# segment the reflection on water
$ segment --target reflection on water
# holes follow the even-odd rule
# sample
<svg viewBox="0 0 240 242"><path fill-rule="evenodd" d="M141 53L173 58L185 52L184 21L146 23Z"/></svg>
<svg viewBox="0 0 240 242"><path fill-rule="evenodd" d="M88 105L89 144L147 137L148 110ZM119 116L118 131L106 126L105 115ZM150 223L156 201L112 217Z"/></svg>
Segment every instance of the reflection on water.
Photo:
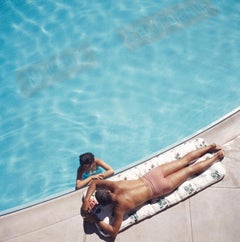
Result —
<svg viewBox="0 0 240 242"><path fill-rule="evenodd" d="M94 51L89 45L81 45L76 48L65 51L59 53L55 56L48 59L43 62L35 63L32 65L16 71L16 75L20 91L23 95L27 97L32 96L36 92L47 87L52 86L57 82L71 78L73 78L83 71L96 67L97 62Z"/></svg>
<svg viewBox="0 0 240 242"><path fill-rule="evenodd" d="M183 29L207 19L215 16L220 13L217 8L211 4L211 2L207 0L201 1L189 0L175 4L169 8L161 9L160 11L138 20L137 21L119 29L119 33L128 48L132 50L136 48L160 39L181 29Z"/></svg>

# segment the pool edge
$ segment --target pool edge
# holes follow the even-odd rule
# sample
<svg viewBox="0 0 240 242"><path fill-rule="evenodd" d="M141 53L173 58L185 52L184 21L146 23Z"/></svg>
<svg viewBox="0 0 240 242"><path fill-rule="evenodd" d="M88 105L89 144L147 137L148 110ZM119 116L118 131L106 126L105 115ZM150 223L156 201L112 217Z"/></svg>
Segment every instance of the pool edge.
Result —
<svg viewBox="0 0 240 242"><path fill-rule="evenodd" d="M157 155L165 152L172 149L177 146L187 141L197 137L200 137L202 133L211 132L212 129L217 126L224 122L224 121L229 119L240 111L240 106L239 106L223 116L208 125L201 129L186 137L181 140L163 148L136 161L132 163L127 166L116 171L117 172L113 175L116 175L141 163ZM76 192L75 189L70 189L63 191L46 197L29 203L14 207L13 208L0 211L0 216L2 216L14 213L22 210L27 209L32 207L61 197ZM218 142L220 145L222 140L214 141L214 142Z"/></svg>
<svg viewBox="0 0 240 242"><path fill-rule="evenodd" d="M60 224L68 225L71 230L72 236L79 238L78 241L86 241L86 236L81 216L79 216L82 195L86 188L63 195L27 208L22 209L18 211L3 215L0 218L0 241L32 241L25 238L30 238L41 235L41 238L48 238L44 241L51 241L52 233L59 233L59 237L64 231L59 230ZM213 142L219 143L220 145L230 141L239 135L240 133L236 128L238 126L240 118L240 109L239 107L226 115L204 129L165 149L160 151L162 153L182 143L197 137L203 137L208 143ZM149 158L153 156L152 154Z"/></svg>

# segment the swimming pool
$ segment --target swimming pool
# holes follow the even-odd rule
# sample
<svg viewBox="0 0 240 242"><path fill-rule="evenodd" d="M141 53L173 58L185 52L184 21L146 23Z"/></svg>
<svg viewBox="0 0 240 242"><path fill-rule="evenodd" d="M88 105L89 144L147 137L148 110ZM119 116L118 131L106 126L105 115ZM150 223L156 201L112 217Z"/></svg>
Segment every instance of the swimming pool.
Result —
<svg viewBox="0 0 240 242"><path fill-rule="evenodd" d="M0 145L1 149L0 170L0 211L31 202L57 193L74 189L79 154L90 150L118 170L195 132L239 106L240 81L240 48L239 44L240 4L236 1L162 1L151 0L147 1L73 1L69 4L66 0L46 1L12 1L0 2L0 42L1 50L0 57L1 105L0 112L1 122Z"/></svg>

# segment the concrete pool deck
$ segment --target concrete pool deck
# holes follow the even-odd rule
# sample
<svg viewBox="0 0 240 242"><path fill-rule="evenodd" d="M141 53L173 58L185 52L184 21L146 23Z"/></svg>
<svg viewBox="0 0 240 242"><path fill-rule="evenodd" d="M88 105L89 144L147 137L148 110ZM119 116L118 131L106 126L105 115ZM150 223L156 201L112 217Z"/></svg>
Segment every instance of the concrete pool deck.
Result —
<svg viewBox="0 0 240 242"><path fill-rule="evenodd" d="M127 241L150 242L154 241L200 242L212 242L239 241L240 235L239 223L240 219L240 129L240 107L218 122L190 138L202 137L209 143L215 142L223 146L225 153L225 157L223 163L226 169L226 175L223 180L211 186L188 199L168 209L127 229L118 235L115 241ZM82 242L113 241L110 239L106 239L98 235L94 226L84 224L80 214L81 198L85 188L39 204L16 212L4 215L0 217L0 241L13 242L30 242L34 241L49 242Z"/></svg>

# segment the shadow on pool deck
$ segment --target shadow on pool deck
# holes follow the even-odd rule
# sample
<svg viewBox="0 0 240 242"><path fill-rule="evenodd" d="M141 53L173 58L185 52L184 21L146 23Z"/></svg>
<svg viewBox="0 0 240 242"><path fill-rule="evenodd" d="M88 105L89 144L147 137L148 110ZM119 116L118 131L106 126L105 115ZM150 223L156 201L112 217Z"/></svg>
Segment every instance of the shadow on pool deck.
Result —
<svg viewBox="0 0 240 242"><path fill-rule="evenodd" d="M239 225L240 215L240 174L239 170L240 166L240 132L239 128L240 118L240 108L239 108L212 126L192 137L202 137L209 143L215 142L223 146L225 153L225 157L223 163L226 169L227 173L223 180L211 186L188 199L152 217L132 226L119 234L115 241L124 241L150 242L154 241L173 242L212 242L239 241L240 235ZM0 241L17 242L39 241L43 242L78 242L114 241L110 238L106 239L98 235L95 226L84 223L80 214L81 198L85 189L80 190L14 213L5 215L0 217Z"/></svg>

